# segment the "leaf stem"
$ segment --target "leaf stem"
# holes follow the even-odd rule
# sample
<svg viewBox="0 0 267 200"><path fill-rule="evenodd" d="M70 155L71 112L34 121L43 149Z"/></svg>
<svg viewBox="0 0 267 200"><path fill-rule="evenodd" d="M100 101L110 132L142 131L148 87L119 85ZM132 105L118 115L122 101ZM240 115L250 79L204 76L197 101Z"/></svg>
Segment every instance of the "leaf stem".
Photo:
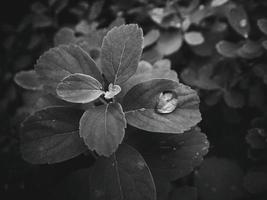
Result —
<svg viewBox="0 0 267 200"><path fill-rule="evenodd" d="M100 97L99 100L104 104L108 104L104 98L102 97Z"/></svg>

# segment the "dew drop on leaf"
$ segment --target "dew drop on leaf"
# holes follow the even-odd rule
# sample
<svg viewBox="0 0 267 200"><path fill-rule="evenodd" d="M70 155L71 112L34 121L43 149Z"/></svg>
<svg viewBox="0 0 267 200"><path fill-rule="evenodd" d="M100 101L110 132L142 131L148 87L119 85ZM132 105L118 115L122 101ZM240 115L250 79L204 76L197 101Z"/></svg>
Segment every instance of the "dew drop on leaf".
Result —
<svg viewBox="0 0 267 200"><path fill-rule="evenodd" d="M159 113L164 114L168 114L172 112L176 109L178 102L178 100L176 96L173 92L162 92L159 96L157 105L156 107L156 111Z"/></svg>

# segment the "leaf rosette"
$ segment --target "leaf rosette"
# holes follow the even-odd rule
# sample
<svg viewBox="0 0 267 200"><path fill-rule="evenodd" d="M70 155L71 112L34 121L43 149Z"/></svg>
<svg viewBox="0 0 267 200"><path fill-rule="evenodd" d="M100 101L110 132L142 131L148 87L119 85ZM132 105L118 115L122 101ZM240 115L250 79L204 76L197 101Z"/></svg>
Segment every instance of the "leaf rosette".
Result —
<svg viewBox="0 0 267 200"><path fill-rule="evenodd" d="M179 83L176 72L171 69L171 65L169 60L162 60L158 61L153 65L144 61L140 62L143 46L143 33L141 28L134 24L115 27L108 32L104 38L102 43L100 57L100 62L96 62L85 50L76 44L60 45L45 52L39 59L35 67L35 73L30 74L34 80L38 79L41 84L41 89L45 92L67 102L61 106L79 109L84 112L79 121L78 131L80 136L90 151L96 151L97 154L109 157L115 152L123 140L127 123L140 129L153 132L170 133L174 133L178 134L191 129L194 126L202 119L198 108L199 100L197 93L189 87ZM23 74L20 74L20 79L19 83L26 89L36 89L36 86L28 85L28 81L23 81ZM25 123L32 118L37 117L38 113L33 113L31 117L26 119ZM49 124L50 130L53 135L55 130L53 124ZM51 109L59 110L51 105ZM28 128L24 128L24 132L28 132ZM43 127L39 124L34 124L37 126ZM69 118L73 117L67 114Z"/></svg>

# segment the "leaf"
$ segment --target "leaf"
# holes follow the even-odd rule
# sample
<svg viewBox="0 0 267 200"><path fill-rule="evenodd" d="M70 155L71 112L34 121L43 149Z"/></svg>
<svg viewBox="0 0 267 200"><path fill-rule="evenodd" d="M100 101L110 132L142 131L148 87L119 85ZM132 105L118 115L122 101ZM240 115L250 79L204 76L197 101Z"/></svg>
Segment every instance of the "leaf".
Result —
<svg viewBox="0 0 267 200"><path fill-rule="evenodd" d="M76 73L68 76L61 81L56 88L57 94L60 98L66 101L74 103L88 103L95 100L105 93L102 89L102 87L101 83L91 76L78 73Z"/></svg>
<svg viewBox="0 0 267 200"><path fill-rule="evenodd" d="M254 128L249 130L248 131L248 135L247 133L246 140L248 144L249 144L251 148L256 149L267 149L267 134L265 130L261 128Z"/></svg>
<svg viewBox="0 0 267 200"><path fill-rule="evenodd" d="M127 122L131 125L141 129L153 132L176 133L182 133L187 130L194 126L201 120L201 116L198 108L199 100L196 92L189 87L179 83L175 81L164 79L156 79L144 82L143 82L133 87L126 95L123 100L123 107L126 114ZM161 113L157 112L160 94L165 92L173 93L173 100L177 101L173 112L166 114Z"/></svg>
<svg viewBox="0 0 267 200"><path fill-rule="evenodd" d="M138 144L140 152L144 157L150 167L153 176L159 177L166 181L173 181L189 174L202 162L203 156L207 154L209 146L209 143L205 134L201 133L199 128L196 127L182 134L177 135L171 134L163 134L165 135L155 133L153 134L143 134L141 140L139 137Z"/></svg>
<svg viewBox="0 0 267 200"><path fill-rule="evenodd" d="M264 19L259 19L257 22L257 24L260 30L266 35L267 35L267 19L262 18Z"/></svg>
<svg viewBox="0 0 267 200"><path fill-rule="evenodd" d="M115 27L107 33L107 34L104 38L101 49L101 53L100 58L103 72L106 78L109 82L117 85L121 84L130 78L135 72L137 68L139 60L141 56L142 50L143 36L142 29L138 28L138 26L134 24L128 25L123 25L119 27Z"/></svg>
<svg viewBox="0 0 267 200"><path fill-rule="evenodd" d="M216 81L213 76L214 66L213 64L207 64L200 67L196 65L195 64L191 67L188 67L183 70L181 74L181 77L184 82L189 85L192 86L202 89L207 90L216 90L221 88L219 84ZM196 66L198 67L196 69L195 65Z"/></svg>
<svg viewBox="0 0 267 200"><path fill-rule="evenodd" d="M104 5L105 1L106 0L99 0L101 1L97 1L93 3L90 9L90 12L88 17L89 21L97 20L95 19L100 15Z"/></svg>
<svg viewBox="0 0 267 200"><path fill-rule="evenodd" d="M221 41L216 44L216 48L218 52L219 53L225 57L231 58L235 58L237 56L237 52L239 48L239 45L226 41Z"/></svg>
<svg viewBox="0 0 267 200"><path fill-rule="evenodd" d="M214 157L206 159L201 166L199 171L195 172L195 182L198 190L199 198L207 200L224 200L226 199L231 200L238 199L242 198L244 194L242 188L242 184L243 172L239 166L236 163L226 159L221 159Z"/></svg>
<svg viewBox="0 0 267 200"><path fill-rule="evenodd" d="M247 14L243 6L230 3L232 4L228 4L226 11L226 16L228 21L231 26L237 33L241 35L245 38L248 38L248 35L250 31L250 25L249 23Z"/></svg>
<svg viewBox="0 0 267 200"><path fill-rule="evenodd" d="M117 199L126 200L156 200L156 191L152 176L147 165L145 161L139 153L135 149L125 144L121 144L117 152L108 158L102 158L98 159L93 167L93 170L90 177L90 194L91 192L90 200L119 200Z"/></svg>
<svg viewBox="0 0 267 200"><path fill-rule="evenodd" d="M153 44L157 41L160 36L160 32L158 30L154 29L152 30L150 30L144 37L143 48L147 47Z"/></svg>
<svg viewBox="0 0 267 200"><path fill-rule="evenodd" d="M100 155L109 156L116 151L119 145L122 141L125 133L124 128L126 128L126 122L124 114L121 105L118 103L110 103L104 105L98 106L94 108L89 108L83 115L80 120L80 135L84 140L89 149L93 151L94 150Z"/></svg>
<svg viewBox="0 0 267 200"><path fill-rule="evenodd" d="M55 94L58 83L66 77L72 74L77 73L85 74L93 77L102 83L102 76L94 61L90 57L87 53L78 46L73 44L71 45L62 45L51 49L44 53L39 59L35 67L36 72L40 77L45 88L49 93Z"/></svg>
<svg viewBox="0 0 267 200"><path fill-rule="evenodd" d="M28 117L22 124L21 145L21 150L23 158L27 161L34 164L43 164L47 163L49 164L61 162L75 157L87 150L87 149L82 140L79 136L78 129L78 125L80 117L82 113L81 110L64 107L51 107L36 112Z"/></svg>
<svg viewBox="0 0 267 200"><path fill-rule="evenodd" d="M122 90L118 96L118 100L119 98L121 101L128 91L136 85L141 83L155 79L168 79L179 82L177 75L177 73L173 70L171 70L170 64L170 60L169 63L166 59L164 60L160 60L156 62L153 66L149 63L145 61L140 61L136 72L132 77L125 82L122 88Z"/></svg>
<svg viewBox="0 0 267 200"><path fill-rule="evenodd" d="M224 92L224 96L223 96L226 103L229 107L238 108L240 108L244 106L245 105L245 101L244 96L243 94L237 91L231 90L227 90Z"/></svg>
<svg viewBox="0 0 267 200"><path fill-rule="evenodd" d="M39 78L34 70L31 70L27 71L21 71L16 74L14 78L15 83L25 89L32 90L38 90L42 89L42 84L40 82Z"/></svg>
<svg viewBox="0 0 267 200"><path fill-rule="evenodd" d="M172 192L170 200L197 200L197 189L195 187L183 186L184 187L180 187L176 189Z"/></svg>
<svg viewBox="0 0 267 200"><path fill-rule="evenodd" d="M71 28L65 27L63 28L62 28L55 34L54 38L54 42L55 46L61 45L64 44L68 44L75 43L76 40L74 31Z"/></svg>
<svg viewBox="0 0 267 200"><path fill-rule="evenodd" d="M212 7L216 7L221 6L228 2L230 0L212 0L211 5Z"/></svg>
<svg viewBox="0 0 267 200"><path fill-rule="evenodd" d="M185 40L188 44L193 46L202 44L202 42L203 44L205 40L201 32L191 31L192 32L188 32L184 34L184 38Z"/></svg>
<svg viewBox="0 0 267 200"><path fill-rule="evenodd" d="M108 91L106 92L105 93L105 99L111 99L115 96L121 92L121 87L118 85L113 85L111 82L108 87Z"/></svg>
<svg viewBox="0 0 267 200"><path fill-rule="evenodd" d="M161 53L163 55L169 55L177 51L181 48L183 41L183 37L180 31L164 31L166 32L162 32L156 46L157 51Z"/></svg>
<svg viewBox="0 0 267 200"><path fill-rule="evenodd" d="M53 19L51 17L47 16L44 14L37 14L33 16L32 22L32 26L35 28L44 28L51 27L53 24Z"/></svg>
<svg viewBox="0 0 267 200"><path fill-rule="evenodd" d="M263 52L262 51L261 45L256 42L255 42L248 40L238 49L237 54L242 58L249 59L253 59L258 57L262 55Z"/></svg>

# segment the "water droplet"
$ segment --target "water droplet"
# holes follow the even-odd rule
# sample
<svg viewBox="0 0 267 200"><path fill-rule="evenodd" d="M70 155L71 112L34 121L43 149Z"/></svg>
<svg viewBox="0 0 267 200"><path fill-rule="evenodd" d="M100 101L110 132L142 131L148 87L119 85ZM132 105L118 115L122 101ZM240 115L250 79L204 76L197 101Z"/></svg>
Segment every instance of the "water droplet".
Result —
<svg viewBox="0 0 267 200"><path fill-rule="evenodd" d="M239 23L240 27L242 27L243 28L247 26L247 20L246 19L242 19L242 21L241 19Z"/></svg>
<svg viewBox="0 0 267 200"><path fill-rule="evenodd" d="M156 111L162 114L168 114L172 112L176 109L178 102L178 100L176 96L173 92L162 92L159 96L157 105L156 107Z"/></svg>

